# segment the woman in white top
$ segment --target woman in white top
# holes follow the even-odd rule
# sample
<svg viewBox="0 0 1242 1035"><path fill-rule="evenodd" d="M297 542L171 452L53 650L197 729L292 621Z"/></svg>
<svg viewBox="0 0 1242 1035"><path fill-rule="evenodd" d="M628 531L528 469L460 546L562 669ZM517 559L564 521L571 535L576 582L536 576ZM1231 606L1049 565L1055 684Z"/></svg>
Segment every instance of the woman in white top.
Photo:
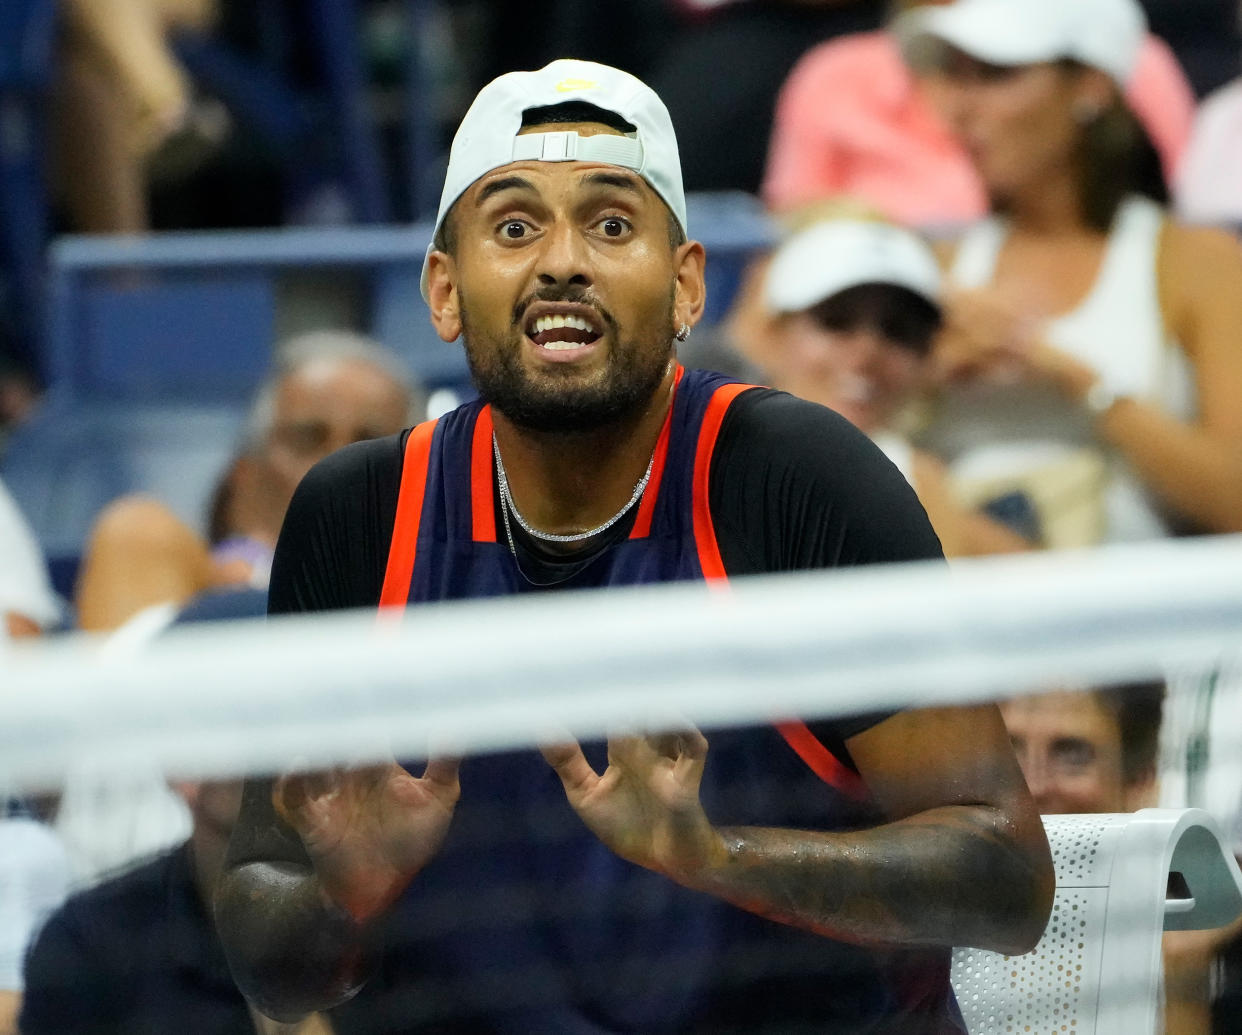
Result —
<svg viewBox="0 0 1242 1035"><path fill-rule="evenodd" d="M943 107L986 185L994 216L969 230L947 260L951 284L946 325L935 356L947 388L927 439L962 483L996 493L1027 484L1050 546L1164 536L1172 531L1223 532L1242 530L1242 247L1224 232L1184 226L1169 219L1162 204L1168 199L1154 153L1121 96L1146 26L1135 0L958 0L946 6L922 9L898 24L906 58L923 68L939 69Z"/></svg>

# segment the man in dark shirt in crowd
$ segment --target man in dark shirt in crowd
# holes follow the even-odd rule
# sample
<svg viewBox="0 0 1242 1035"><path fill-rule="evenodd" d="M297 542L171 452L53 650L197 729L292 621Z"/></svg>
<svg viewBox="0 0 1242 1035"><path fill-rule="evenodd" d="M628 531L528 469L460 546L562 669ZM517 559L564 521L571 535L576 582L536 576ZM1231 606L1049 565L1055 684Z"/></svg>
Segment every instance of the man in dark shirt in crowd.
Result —
<svg viewBox="0 0 1242 1035"><path fill-rule="evenodd" d="M389 1031L822 1031L930 1033L963 1030L948 984L949 947L960 944L1023 953L1039 940L1051 905L1052 871L1043 831L994 707L907 710L827 722L638 736L457 760L432 757L420 778L397 764L249 781L216 900L217 924L237 983L262 1012L285 1021L369 993L368 976L402 974L406 993ZM678 366L675 349L704 311L703 246L688 239L676 143L665 106L641 81L601 64L558 60L539 72L505 75L482 90L456 135L422 286L438 333L448 343L462 336L481 399L407 433L337 452L303 480L283 527L271 578L270 612L409 606L435 601L934 558L940 547L907 483L860 433L825 408ZM601 629L548 629L550 650L562 636L609 635Z"/></svg>

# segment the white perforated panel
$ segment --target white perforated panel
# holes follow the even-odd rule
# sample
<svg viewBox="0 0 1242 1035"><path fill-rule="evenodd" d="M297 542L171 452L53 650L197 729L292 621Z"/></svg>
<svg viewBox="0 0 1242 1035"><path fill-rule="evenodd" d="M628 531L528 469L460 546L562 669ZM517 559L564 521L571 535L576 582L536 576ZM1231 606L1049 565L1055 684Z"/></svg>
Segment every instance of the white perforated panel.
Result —
<svg viewBox="0 0 1242 1035"><path fill-rule="evenodd" d="M1111 859L1107 853L1101 851L1101 841L1111 824L1109 818L1090 815L1049 817L1045 824L1052 852L1058 887L1102 886L1108 884Z"/></svg>
<svg viewBox="0 0 1242 1035"><path fill-rule="evenodd" d="M951 981L971 1035L1005 1033L1073 1033L1087 1035L1094 1032L1098 1000L1100 953L1108 892L1106 888L1068 889L1057 890L1049 925L1035 951L1021 956L1011 957L975 949L955 949Z"/></svg>

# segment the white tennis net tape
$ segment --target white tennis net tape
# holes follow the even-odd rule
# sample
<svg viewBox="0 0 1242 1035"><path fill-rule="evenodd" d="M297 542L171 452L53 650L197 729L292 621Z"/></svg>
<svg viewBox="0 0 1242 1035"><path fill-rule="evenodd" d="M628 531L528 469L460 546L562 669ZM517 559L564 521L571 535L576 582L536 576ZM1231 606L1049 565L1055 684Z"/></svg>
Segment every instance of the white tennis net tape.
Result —
<svg viewBox="0 0 1242 1035"><path fill-rule="evenodd" d="M52 785L73 759L106 752L120 768L156 765L172 776L215 776L368 760L390 754L413 761L433 750L473 751L529 745L566 726L582 737L690 720L702 727L997 698L1052 686L1155 677L1177 666L1205 666L1242 647L1242 536L955 563L899 566L735 580L726 590L686 584L597 593L559 593L411 609L400 622L380 622L373 613L315 615L177 628L136 652L101 652L99 641L76 636L14 651L0 660L0 777L20 786Z"/></svg>

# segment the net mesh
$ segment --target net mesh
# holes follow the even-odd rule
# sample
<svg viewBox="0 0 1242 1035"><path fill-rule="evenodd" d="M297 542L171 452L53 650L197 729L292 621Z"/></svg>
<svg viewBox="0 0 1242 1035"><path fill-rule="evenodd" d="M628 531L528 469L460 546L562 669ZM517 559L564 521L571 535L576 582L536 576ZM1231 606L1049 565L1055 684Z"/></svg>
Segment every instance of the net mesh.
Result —
<svg viewBox="0 0 1242 1035"><path fill-rule="evenodd" d="M446 864L423 884L415 913L394 912L383 966L362 995L325 1018L335 1031L476 1030L502 1016L504 1030L765 1030L847 1030L875 1004L840 1000L841 984L874 991L875 954L790 929L775 941L743 910L690 908L664 879L621 863L529 788L554 777L535 753L513 754L569 731L586 743L622 730L681 729L688 722L710 732L713 753L746 752L741 732L795 716L809 721L899 709L1006 699L1035 691L1159 679L1168 685L1160 743L1162 806L1205 808L1203 823L1232 843L1242 795L1242 539L1219 538L1064 554L736 580L726 588L692 585L441 605L393 615L350 613L180 627L142 644L75 638L15 649L0 660L0 781L15 792L66 789L67 775L84 773L120 801L166 779L226 781L242 776L453 753L468 756L462 796L503 779L509 792L478 801L456 824ZM1031 1015L1011 1030L1051 1030L1088 1028L1086 1014L1143 1002L1155 1016L1160 998L1159 927L1149 930L1153 907L1106 915L1109 888L1069 886L1066 880L1042 949L1020 969L1023 992L1059 1015ZM1125 982L1105 967L1066 986L1058 945L1080 956L1079 913L1092 928L1136 931ZM971 949L956 987L973 1031L1007 1031L1017 1020L978 996L1006 990ZM814 794L814 780L760 767L736 785L724 785L708 810ZM137 904L115 916L114 944L149 931L153 920L138 879L149 863L121 879ZM898 954L885 961L908 996L918 996L928 961ZM838 977L833 1004L806 995L808 983L828 965ZM130 833L121 808L95 816L123 841ZM710 986L716 1006L708 1018L696 1013L696 997ZM1065 859L1095 858L1078 833ZM232 986L219 994L253 1024ZM59 989L69 1003L85 994L79 984ZM173 845L186 835L185 826L165 829ZM1221 852L1225 884L1237 877ZM588 1012L554 1004L590 1002ZM602 769L602 748L587 751Z"/></svg>

